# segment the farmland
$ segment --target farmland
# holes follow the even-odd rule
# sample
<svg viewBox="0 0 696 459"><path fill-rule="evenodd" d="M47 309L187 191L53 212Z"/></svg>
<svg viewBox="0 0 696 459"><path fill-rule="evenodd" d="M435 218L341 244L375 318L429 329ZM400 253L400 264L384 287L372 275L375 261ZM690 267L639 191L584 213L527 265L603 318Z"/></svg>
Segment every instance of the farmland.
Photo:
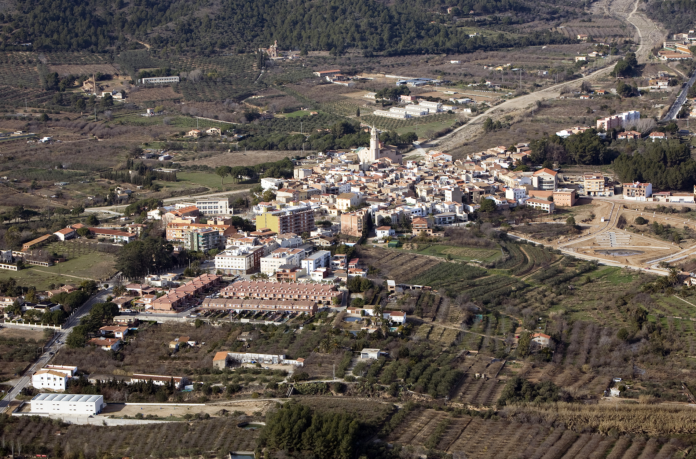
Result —
<svg viewBox="0 0 696 459"><path fill-rule="evenodd" d="M14 279L22 286L35 286L39 289L48 289L50 284L78 284L84 280L99 280L109 278L114 272L114 255L102 252L92 251L49 267L33 266L17 271L0 270L0 280Z"/></svg>

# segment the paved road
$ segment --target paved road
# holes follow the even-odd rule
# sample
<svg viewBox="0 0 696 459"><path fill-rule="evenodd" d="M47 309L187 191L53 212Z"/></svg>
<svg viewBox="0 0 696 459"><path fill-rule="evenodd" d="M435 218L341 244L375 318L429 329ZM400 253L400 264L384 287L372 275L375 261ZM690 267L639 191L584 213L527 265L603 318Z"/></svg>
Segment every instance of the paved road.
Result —
<svg viewBox="0 0 696 459"><path fill-rule="evenodd" d="M106 289L100 291L82 306L67 320L63 329L57 332L48 344L44 347L44 352L39 358L24 374L10 391L8 395L0 402L0 408L4 408L19 395L22 389L31 384L31 376L38 370L46 365L50 360L65 344L65 340L74 326L79 324L79 320L84 316L89 313L92 307L97 303L104 302L112 289Z"/></svg>
<svg viewBox="0 0 696 459"><path fill-rule="evenodd" d="M684 86L681 91L679 95L663 119L663 121L675 120L686 100L689 90L696 81L696 69L693 73L688 82Z"/></svg>
<svg viewBox="0 0 696 459"><path fill-rule="evenodd" d="M251 188L242 189L231 191L210 193L202 194L181 196L163 199L163 204L171 204L176 202L206 198L224 196L228 196L236 194L249 192ZM122 215L126 205L114 205L110 206L85 208L85 212L100 213L106 213L116 215Z"/></svg>

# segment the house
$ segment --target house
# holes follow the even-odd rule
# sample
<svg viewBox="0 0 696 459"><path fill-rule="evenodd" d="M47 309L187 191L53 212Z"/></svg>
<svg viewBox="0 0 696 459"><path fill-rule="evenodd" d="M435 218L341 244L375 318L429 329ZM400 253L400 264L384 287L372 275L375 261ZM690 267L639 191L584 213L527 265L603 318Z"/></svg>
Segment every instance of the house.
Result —
<svg viewBox="0 0 696 459"><path fill-rule="evenodd" d="M217 369L221 370L228 366L228 363L231 361L229 353L225 351L220 351L215 354L213 361L213 367Z"/></svg>
<svg viewBox="0 0 696 459"><path fill-rule="evenodd" d="M89 228L90 232L100 238L110 239L114 242L118 242L127 243L131 242L137 238L136 234L113 229L99 228L95 227L93 228Z"/></svg>
<svg viewBox="0 0 696 459"><path fill-rule="evenodd" d="M195 138L199 138L201 135L201 131L197 129L193 129L193 130L188 131L187 136L190 137Z"/></svg>
<svg viewBox="0 0 696 459"><path fill-rule="evenodd" d="M653 142L657 140L666 140L667 138L666 134L662 132L651 132L649 135L649 137Z"/></svg>
<svg viewBox="0 0 696 459"><path fill-rule="evenodd" d="M76 231L71 228L65 228L53 233L60 241L64 241L76 237Z"/></svg>
<svg viewBox="0 0 696 459"><path fill-rule="evenodd" d="M392 311L388 313L389 315L389 320L395 323L404 324L405 324L407 319L406 318L407 316L405 312L397 311Z"/></svg>
<svg viewBox="0 0 696 459"><path fill-rule="evenodd" d="M102 336L109 336L113 335L116 338L123 339L130 329L126 326L104 326L99 329Z"/></svg>
<svg viewBox="0 0 696 459"><path fill-rule="evenodd" d="M550 336L542 333L535 333L531 335L531 341L536 345L542 348L545 348L549 346L550 342Z"/></svg>
<svg viewBox="0 0 696 459"><path fill-rule="evenodd" d="M205 131L208 136L221 136L221 131L219 128L213 127Z"/></svg>
<svg viewBox="0 0 696 459"><path fill-rule="evenodd" d="M381 226L375 229L376 233L378 239L384 239L388 237L392 237L395 235L395 231L389 226Z"/></svg>
<svg viewBox="0 0 696 459"><path fill-rule="evenodd" d="M617 137L618 140L632 140L639 139L641 138L641 134L640 132L632 131L625 131L618 134Z"/></svg>
<svg viewBox="0 0 696 459"><path fill-rule="evenodd" d="M373 349L365 348L360 351L360 359L371 359L375 360L379 358L380 350L378 349Z"/></svg>
<svg viewBox="0 0 696 459"><path fill-rule="evenodd" d="M57 391L63 391L67 388L67 383L70 378L67 374L57 371L49 369L41 369L32 375L32 386L38 390L47 389Z"/></svg>
<svg viewBox="0 0 696 459"><path fill-rule="evenodd" d="M88 341L88 344L100 347L102 350L109 351L117 351L121 346L123 342L119 339L115 338L93 338Z"/></svg>
<svg viewBox="0 0 696 459"><path fill-rule="evenodd" d="M429 222L425 218L419 217L413 219L412 224L412 234L416 236L420 235L423 232L427 234L432 233Z"/></svg>

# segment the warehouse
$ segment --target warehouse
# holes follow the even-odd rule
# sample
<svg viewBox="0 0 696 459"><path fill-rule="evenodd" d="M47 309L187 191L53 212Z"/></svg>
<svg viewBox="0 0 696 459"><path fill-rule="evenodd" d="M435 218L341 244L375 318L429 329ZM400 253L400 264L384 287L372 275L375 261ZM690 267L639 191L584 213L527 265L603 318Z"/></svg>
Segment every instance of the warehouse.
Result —
<svg viewBox="0 0 696 459"><path fill-rule="evenodd" d="M103 395L62 394L41 393L32 398L31 402L31 413L86 415L97 415L105 406Z"/></svg>

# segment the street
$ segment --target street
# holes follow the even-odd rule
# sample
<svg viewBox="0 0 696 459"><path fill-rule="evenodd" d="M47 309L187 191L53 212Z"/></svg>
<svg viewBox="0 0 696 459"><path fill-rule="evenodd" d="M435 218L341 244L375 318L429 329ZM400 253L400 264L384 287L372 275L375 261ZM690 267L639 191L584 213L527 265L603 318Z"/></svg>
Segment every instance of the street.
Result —
<svg viewBox="0 0 696 459"><path fill-rule="evenodd" d="M47 364L53 356L56 353L65 345L65 341L72 328L79 324L79 320L84 316L88 314L93 306L98 303L106 301L106 298L111 291L111 288L100 291L94 296L78 309L66 322L63 329L57 332L45 347L44 352L34 364L30 366L4 399L0 403L0 408L4 408L19 395L22 389L31 384L31 378L33 374Z"/></svg>
<svg viewBox="0 0 696 459"><path fill-rule="evenodd" d="M689 90L696 80L696 69L682 89L679 95L663 119L663 121L675 120L683 105L686 100Z"/></svg>

